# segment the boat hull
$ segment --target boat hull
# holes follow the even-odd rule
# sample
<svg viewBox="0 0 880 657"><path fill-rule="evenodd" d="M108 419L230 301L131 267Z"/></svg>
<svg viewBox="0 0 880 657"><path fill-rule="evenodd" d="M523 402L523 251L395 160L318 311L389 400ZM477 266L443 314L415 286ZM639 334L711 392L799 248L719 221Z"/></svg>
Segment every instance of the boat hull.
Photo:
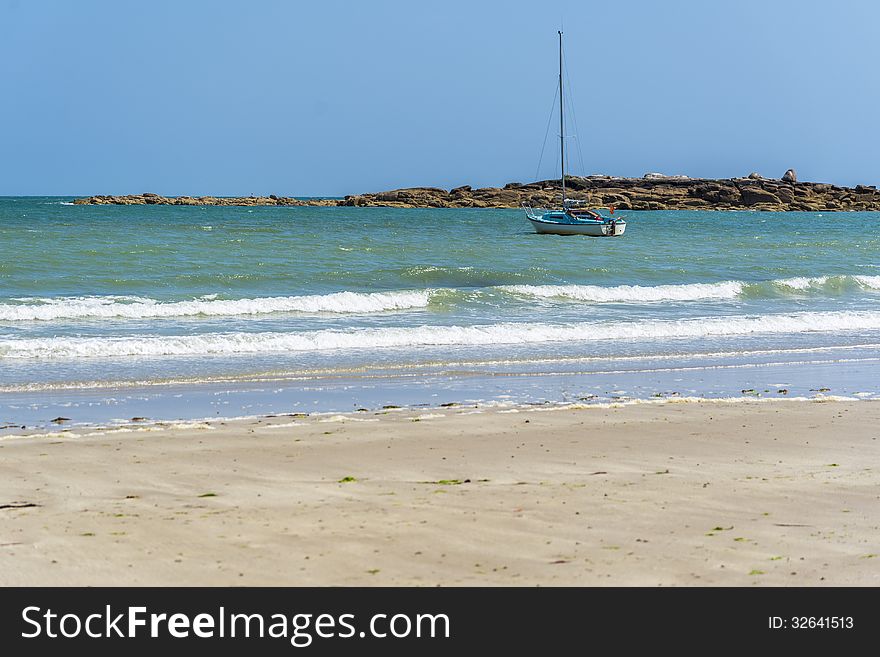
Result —
<svg viewBox="0 0 880 657"><path fill-rule="evenodd" d="M607 222L587 222L565 223L541 220L527 217L537 233L542 234L571 235L580 235L596 237L611 237L624 235L626 227L625 221Z"/></svg>

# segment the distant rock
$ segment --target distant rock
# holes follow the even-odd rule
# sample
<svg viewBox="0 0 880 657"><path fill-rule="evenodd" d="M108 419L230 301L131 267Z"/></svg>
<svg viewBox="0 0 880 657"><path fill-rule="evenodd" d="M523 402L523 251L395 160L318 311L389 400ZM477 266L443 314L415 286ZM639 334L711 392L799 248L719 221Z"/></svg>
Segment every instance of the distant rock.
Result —
<svg viewBox="0 0 880 657"><path fill-rule="evenodd" d="M743 186L740 191L743 201L745 205L750 206L760 204L769 204L778 205L781 203L780 198L773 193L758 186Z"/></svg>
<svg viewBox="0 0 880 657"><path fill-rule="evenodd" d="M788 169L782 177L782 181L790 183L797 183L797 177L796 173L794 169Z"/></svg>
<svg viewBox="0 0 880 657"><path fill-rule="evenodd" d="M661 173L655 172L649 172L644 175L642 179L651 180L660 180L664 179L675 180L687 180L691 179L688 176L679 174L677 175L669 175Z"/></svg>
<svg viewBox="0 0 880 657"><path fill-rule="evenodd" d="M763 176L756 172L753 172L748 175L748 179L759 180L763 179Z"/></svg>
<svg viewBox="0 0 880 657"><path fill-rule="evenodd" d="M605 176L565 177L568 198L583 200L593 207L614 205L621 210L753 209L779 211L851 210L856 211L880 211L880 192L874 186L862 185L851 188L819 183L797 182L792 169L783 180L751 176L732 179L695 179L650 172L642 178L626 178ZM289 207L310 206L388 207L401 208L515 208L524 202L536 207L557 207L562 196L559 178L522 184L510 183L501 188L475 188L465 185L449 190L431 187L407 188L346 196L342 199L299 199L272 195L265 197L166 197L150 193L121 196L94 196L76 199L73 203L80 205L281 206Z"/></svg>

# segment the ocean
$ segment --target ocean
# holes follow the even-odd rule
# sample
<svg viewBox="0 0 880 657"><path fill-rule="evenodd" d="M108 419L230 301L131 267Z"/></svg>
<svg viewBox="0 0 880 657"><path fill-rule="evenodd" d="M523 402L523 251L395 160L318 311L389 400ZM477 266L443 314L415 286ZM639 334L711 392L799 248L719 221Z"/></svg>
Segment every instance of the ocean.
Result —
<svg viewBox="0 0 880 657"><path fill-rule="evenodd" d="M62 197L0 198L0 427L47 426L59 416L74 424L106 424L144 417L156 420L193 419L303 412L338 412L394 406L601 403L684 398L880 397L880 213L621 212L629 224L625 236L611 239L536 235L519 210L127 206L77 206Z"/></svg>

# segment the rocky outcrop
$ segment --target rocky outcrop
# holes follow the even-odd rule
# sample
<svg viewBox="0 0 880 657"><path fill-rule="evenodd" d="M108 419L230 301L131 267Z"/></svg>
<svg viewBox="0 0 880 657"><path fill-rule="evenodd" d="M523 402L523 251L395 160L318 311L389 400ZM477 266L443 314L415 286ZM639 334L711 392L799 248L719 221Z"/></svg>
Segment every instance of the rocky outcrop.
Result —
<svg viewBox="0 0 880 657"><path fill-rule="evenodd" d="M79 205L178 205L201 206L269 206L273 205L284 206L335 206L339 204L338 199L317 199L303 200L290 197L280 197L273 195L266 197L217 197L211 196L191 197L187 196L175 197L166 197L153 193L141 193L143 194L117 196L109 195L99 195L74 200L74 204Z"/></svg>
<svg viewBox="0 0 880 657"><path fill-rule="evenodd" d="M873 186L860 185L850 188L827 184L776 180L762 178L704 179L650 174L643 178L619 178L607 176L566 177L566 187L570 197L583 200L595 207L613 205L622 210L710 209L727 210L747 209L777 211L806 211L865 210L880 211L880 192ZM75 200L76 204L117 204L251 206L329 206L423 208L510 208L526 203L536 207L551 207L559 204L560 180L546 180L526 184L510 183L501 188L476 188L466 185L447 190L433 187L419 187L347 196L342 199L299 199L272 195L267 197L164 197L149 193L125 196L95 196Z"/></svg>
<svg viewBox="0 0 880 657"><path fill-rule="evenodd" d="M783 176L782 179L783 182L796 183L797 181L797 177L796 173L794 169L788 169Z"/></svg>

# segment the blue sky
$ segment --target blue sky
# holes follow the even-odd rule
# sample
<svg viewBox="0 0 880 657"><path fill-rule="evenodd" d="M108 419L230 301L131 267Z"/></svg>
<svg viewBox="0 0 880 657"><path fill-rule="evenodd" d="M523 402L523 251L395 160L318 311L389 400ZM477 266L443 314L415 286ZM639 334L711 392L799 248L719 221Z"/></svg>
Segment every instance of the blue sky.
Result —
<svg viewBox="0 0 880 657"><path fill-rule="evenodd" d="M754 170L775 178L793 166L802 180L880 184L880 141L876 119L880 105L880 4L865 0L700 2L687 0L591 2L371 2L251 0L246 2L0 0L0 195L121 193L338 195L406 186L494 185L534 179L556 84L556 31L564 20L567 61L585 171L577 158L574 172L637 176L652 171L710 177L742 176ZM554 176L554 142L550 142L540 177Z"/></svg>

